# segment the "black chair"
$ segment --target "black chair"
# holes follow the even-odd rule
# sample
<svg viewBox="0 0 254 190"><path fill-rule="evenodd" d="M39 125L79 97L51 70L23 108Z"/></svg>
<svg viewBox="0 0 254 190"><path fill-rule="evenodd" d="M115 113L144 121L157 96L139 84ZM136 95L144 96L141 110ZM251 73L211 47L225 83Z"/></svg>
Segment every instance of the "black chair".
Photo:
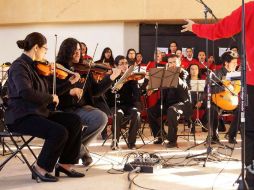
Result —
<svg viewBox="0 0 254 190"><path fill-rule="evenodd" d="M36 137L31 136L30 135L26 141L25 137L26 136L18 133L13 133L9 131L7 126L5 126L5 131L1 132L0 133L0 137L5 138L10 138L12 142L16 149L14 152L9 146L7 146L10 152L10 153L6 159L0 164L0 172L6 164L7 163L13 158L18 156L18 154L20 154L22 158L18 157L23 163L26 163L31 172L33 171L32 168L32 166L28 161L23 152L22 153L23 148L27 147L35 159L36 162L37 158L37 157L29 145L29 143ZM17 137L19 137L21 140L18 144L15 139Z"/></svg>
<svg viewBox="0 0 254 190"><path fill-rule="evenodd" d="M189 141L191 136L192 138L193 136L194 144L195 146L196 144L196 138L194 124L191 118L191 117L187 119L182 115L181 115L178 121L178 125L181 124L183 124L183 133L185 134L179 134L179 130L178 129L177 138L180 137L187 137L187 141ZM165 114L163 117L163 121L164 125L168 126L167 119L166 121L167 116ZM170 130L170 129L171 128L167 129ZM194 130L191 129L194 128ZM184 132L188 131L187 132L187 133Z"/></svg>
<svg viewBox="0 0 254 190"><path fill-rule="evenodd" d="M196 140L195 129L195 127L193 131L192 129L194 126L193 122L191 118L186 119L184 116L181 116L180 121L179 119L179 123L182 123L183 125L183 133L185 133L186 131L187 130L187 133L188 134L177 134L177 137L187 137L188 142L190 139L190 137L193 137L194 141L194 145L196 145ZM187 129L188 128L188 131Z"/></svg>
<svg viewBox="0 0 254 190"><path fill-rule="evenodd" d="M129 128L128 125L130 121L130 118L128 116L124 116L126 117L123 117L123 121L121 123L120 138L122 137L126 143L127 145L128 143L128 141L127 141ZM104 146L104 145L109 138L112 137L113 137L113 122L114 122L111 116L109 119L106 127L111 126L111 130L112 128L110 135L108 135L106 139L103 141L102 146ZM142 128L140 128L139 130L138 128L137 134L141 139L144 145L145 145L144 139L142 135Z"/></svg>
<svg viewBox="0 0 254 190"><path fill-rule="evenodd" d="M37 158L37 157L29 145L29 143L36 137L30 136L28 137L26 141L25 136L27 135L24 135L17 133L10 132L7 125L4 124L4 117L1 117L0 122L3 126L3 128L4 130L0 132L0 137L3 149L3 155L5 155L5 146L9 151L9 153L7 158L1 162L0 167L0 172L3 168L12 158L17 157L24 163L26 163L31 172L33 171L32 168L31 164L30 164L25 156L22 151L23 149L23 148L27 147L35 159L36 162ZM6 143L5 142L5 138L10 138L11 142L12 142L16 149L15 151L12 150L10 146ZM0 105L0 110L4 113L6 108L5 107L3 103L1 104ZM18 137L22 141L18 142L14 139ZM17 155L20 154L22 158L22 159ZM1 102L1 97L0 100Z"/></svg>

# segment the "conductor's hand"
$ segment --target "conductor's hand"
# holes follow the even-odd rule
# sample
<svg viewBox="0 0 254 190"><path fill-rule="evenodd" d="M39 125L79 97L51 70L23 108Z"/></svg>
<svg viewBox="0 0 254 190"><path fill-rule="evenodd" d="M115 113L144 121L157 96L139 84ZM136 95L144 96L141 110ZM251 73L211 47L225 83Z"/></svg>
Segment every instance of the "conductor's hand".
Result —
<svg viewBox="0 0 254 190"><path fill-rule="evenodd" d="M121 69L116 68L112 68L112 75L111 73L110 78L113 82L121 73Z"/></svg>
<svg viewBox="0 0 254 190"><path fill-rule="evenodd" d="M52 93L53 101L56 105L56 107L57 107L59 103L59 99L57 95L53 94Z"/></svg>
<svg viewBox="0 0 254 190"><path fill-rule="evenodd" d="M74 73L74 75L69 78L69 81L72 83L70 84L74 84L80 80L80 74L78 73Z"/></svg>
<svg viewBox="0 0 254 190"><path fill-rule="evenodd" d="M194 23L195 25L195 22L191 20L187 19L184 20L188 23L187 24L182 26L183 30L182 28L181 32L185 32L189 31L192 32L192 27Z"/></svg>

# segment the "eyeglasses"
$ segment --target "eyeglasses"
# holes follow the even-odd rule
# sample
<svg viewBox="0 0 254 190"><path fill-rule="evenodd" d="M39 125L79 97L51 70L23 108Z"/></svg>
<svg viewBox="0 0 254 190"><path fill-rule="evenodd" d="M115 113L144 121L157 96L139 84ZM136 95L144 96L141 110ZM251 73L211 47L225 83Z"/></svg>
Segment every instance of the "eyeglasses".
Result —
<svg viewBox="0 0 254 190"><path fill-rule="evenodd" d="M48 48L43 46L40 48L44 48L47 52Z"/></svg>
<svg viewBox="0 0 254 190"><path fill-rule="evenodd" d="M119 62L118 66L119 64L119 66L128 65L128 62L126 61L124 62Z"/></svg>

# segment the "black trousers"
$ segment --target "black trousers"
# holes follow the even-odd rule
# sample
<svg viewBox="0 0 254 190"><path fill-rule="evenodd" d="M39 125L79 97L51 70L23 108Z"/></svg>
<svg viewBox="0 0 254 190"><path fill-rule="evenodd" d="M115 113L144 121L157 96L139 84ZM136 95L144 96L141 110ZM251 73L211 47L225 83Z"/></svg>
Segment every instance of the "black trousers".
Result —
<svg viewBox="0 0 254 190"><path fill-rule="evenodd" d="M173 105L163 109L163 114L167 113L167 120L169 128L168 129L168 138L169 142L173 142L173 143L177 141L177 133L178 119L179 121L181 115L184 115L185 119L189 119L191 116L193 112L192 105L190 102L180 102ZM160 136L160 125L158 121L161 115L160 104L156 104L156 105L152 107L147 110L149 124L152 130L153 136L156 137Z"/></svg>
<svg viewBox="0 0 254 190"><path fill-rule="evenodd" d="M224 125L224 121L219 118L219 113L221 110L220 108L213 103L211 103L210 113L211 111L210 118L210 126L208 126L208 113L206 110L205 115L202 120L202 122L207 128L211 126L212 136L212 138L218 138L218 127ZM229 138L233 138L236 137L237 132L239 127L239 110L238 106L233 112L234 118L232 121L228 132Z"/></svg>
<svg viewBox="0 0 254 190"><path fill-rule="evenodd" d="M117 141L119 141L121 126L122 128L123 124L127 124L129 120L130 122L130 126L128 136L128 143L131 144L135 144L136 142L136 140L137 132L141 125L140 113L137 108L129 106L121 105L117 107L116 122L116 137ZM113 119L113 139L114 137L114 127L115 123Z"/></svg>
<svg viewBox="0 0 254 190"><path fill-rule="evenodd" d="M231 123L230 126L229 131L228 129L228 134L229 138L234 139L236 137L237 133L240 128L240 114L239 105L234 111L233 113L234 117L234 118Z"/></svg>
<svg viewBox="0 0 254 190"><path fill-rule="evenodd" d="M37 115L33 115L27 116L18 121L14 124L7 127L13 132L17 132L22 134L29 135L45 139L45 141L41 151L38 157L37 164L48 172L52 172L57 161L62 164L76 164L78 161L78 157L80 149L81 141L81 125L80 118L75 114L60 112L54 112L47 118L42 117Z"/></svg>

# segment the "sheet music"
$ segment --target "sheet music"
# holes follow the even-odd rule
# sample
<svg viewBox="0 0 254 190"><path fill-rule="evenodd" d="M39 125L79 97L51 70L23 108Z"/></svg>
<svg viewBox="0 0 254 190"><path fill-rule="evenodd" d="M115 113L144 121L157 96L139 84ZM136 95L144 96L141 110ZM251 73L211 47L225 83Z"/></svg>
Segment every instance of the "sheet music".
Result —
<svg viewBox="0 0 254 190"><path fill-rule="evenodd" d="M206 80L190 80L190 81L191 90L189 91L199 92L203 92L206 84Z"/></svg>
<svg viewBox="0 0 254 190"><path fill-rule="evenodd" d="M241 72L239 71L236 71L232 72L228 72L226 75L226 80L240 80L241 78Z"/></svg>

